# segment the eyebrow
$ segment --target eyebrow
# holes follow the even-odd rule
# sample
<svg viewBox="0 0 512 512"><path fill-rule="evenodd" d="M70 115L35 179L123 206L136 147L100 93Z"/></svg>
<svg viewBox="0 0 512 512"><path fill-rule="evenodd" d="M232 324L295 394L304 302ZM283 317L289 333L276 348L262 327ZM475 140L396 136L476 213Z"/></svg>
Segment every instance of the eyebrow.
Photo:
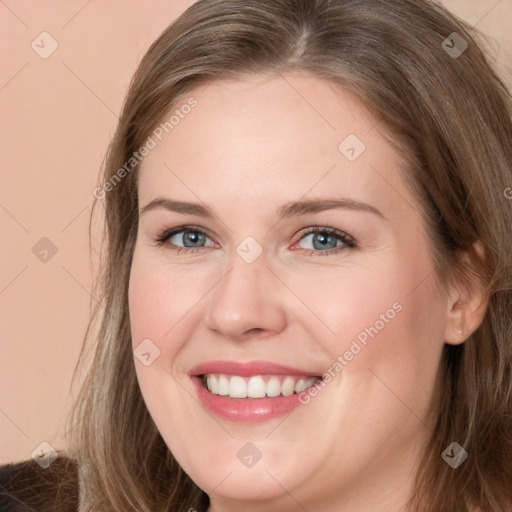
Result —
<svg viewBox="0 0 512 512"><path fill-rule="evenodd" d="M342 198L344 199L321 199L290 202L279 208L277 212L279 220L308 214L312 214L333 209L344 209L368 212L376 215L384 219L387 219L378 209L371 205L350 199ZM167 198L157 197L151 201L140 210L140 215L152 210L159 209L163 209L183 214L188 214L211 218L215 217L214 213L207 205L199 203L185 202L172 200Z"/></svg>

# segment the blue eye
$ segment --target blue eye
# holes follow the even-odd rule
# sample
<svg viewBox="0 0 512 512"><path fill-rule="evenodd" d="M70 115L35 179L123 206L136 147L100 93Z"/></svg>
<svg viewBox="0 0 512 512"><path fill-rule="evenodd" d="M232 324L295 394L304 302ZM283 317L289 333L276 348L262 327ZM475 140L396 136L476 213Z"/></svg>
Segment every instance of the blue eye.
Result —
<svg viewBox="0 0 512 512"><path fill-rule="evenodd" d="M160 246L168 242L171 249L181 252L184 248L186 252L200 250L206 247L215 246L214 242L207 244L207 240L212 240L202 230L192 227L181 227L165 231L158 236L155 241L157 246Z"/></svg>
<svg viewBox="0 0 512 512"><path fill-rule="evenodd" d="M189 247L191 248L204 246L207 239L208 238L206 234L200 231L183 230L169 237L169 241L174 245L180 245L176 242L180 241L184 247ZM177 239L174 242L173 239Z"/></svg>
<svg viewBox="0 0 512 512"><path fill-rule="evenodd" d="M308 251L310 255L319 255L334 254L347 247L352 248L356 246L354 239L345 233L329 227L315 227L302 235L297 245L306 240L308 241L308 247L301 247L305 250Z"/></svg>
<svg viewBox="0 0 512 512"><path fill-rule="evenodd" d="M357 247L355 241L352 237L345 233L336 229L325 226L311 228L300 237L299 241L294 244L294 247L306 240L308 247L298 247L307 252L311 255L331 255L347 248ZM167 244L170 249L179 253L191 253L203 251L210 247L215 247L216 245L206 233L202 230L193 226L181 226L181 227L163 231L155 240L156 246L161 246Z"/></svg>

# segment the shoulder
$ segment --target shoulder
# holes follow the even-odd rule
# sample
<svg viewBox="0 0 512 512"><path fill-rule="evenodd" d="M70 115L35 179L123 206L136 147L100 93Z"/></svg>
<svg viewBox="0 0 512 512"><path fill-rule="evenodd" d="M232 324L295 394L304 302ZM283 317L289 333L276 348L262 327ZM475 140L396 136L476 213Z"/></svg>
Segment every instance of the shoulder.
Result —
<svg viewBox="0 0 512 512"><path fill-rule="evenodd" d="M77 465L75 461L61 454L47 469L42 467L32 459L8 464L0 465L0 511L5 512L51 511L60 512L76 512L78 508L79 487Z"/></svg>

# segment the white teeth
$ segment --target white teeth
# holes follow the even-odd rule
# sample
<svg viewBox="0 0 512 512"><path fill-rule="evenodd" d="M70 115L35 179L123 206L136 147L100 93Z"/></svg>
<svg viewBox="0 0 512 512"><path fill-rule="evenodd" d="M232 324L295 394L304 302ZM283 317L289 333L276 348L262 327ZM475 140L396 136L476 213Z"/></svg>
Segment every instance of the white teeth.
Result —
<svg viewBox="0 0 512 512"><path fill-rule="evenodd" d="M265 382L261 376L254 376L249 379L247 387L247 393L248 397L255 398L260 398L266 396L266 386Z"/></svg>
<svg viewBox="0 0 512 512"><path fill-rule="evenodd" d="M250 377L232 376L222 374L218 375L210 374L206 376L206 387L212 393L217 395L228 396L235 398L256 398L285 396L289 396L295 393L299 393L314 385L319 379L315 377L310 378L289 376L284 377L272 376L268 376L264 377L260 375Z"/></svg>
<svg viewBox="0 0 512 512"><path fill-rule="evenodd" d="M305 383L305 379L302 378L297 381L295 385L295 392L298 393L299 393L305 390L306 388Z"/></svg>
<svg viewBox="0 0 512 512"><path fill-rule="evenodd" d="M276 397L280 395L281 393L281 384L279 378L275 377L271 377L268 381L266 387L266 392L267 396L272 397Z"/></svg>
<svg viewBox="0 0 512 512"><path fill-rule="evenodd" d="M289 396L293 394L295 389L295 379L292 377L286 377L282 385L281 391L284 396Z"/></svg>
<svg viewBox="0 0 512 512"><path fill-rule="evenodd" d="M217 378L213 375L209 375L207 379L207 384L208 388L212 393L217 394L218 394L218 383Z"/></svg>
<svg viewBox="0 0 512 512"><path fill-rule="evenodd" d="M307 389L313 386L319 379L318 379L314 377L306 380L305 384L306 388Z"/></svg>
<svg viewBox="0 0 512 512"><path fill-rule="evenodd" d="M224 375L220 375L218 381L218 394L224 396L229 395L229 382L228 378Z"/></svg>
<svg viewBox="0 0 512 512"><path fill-rule="evenodd" d="M236 398L247 398L247 385L243 377L237 376L232 376L230 380L229 387L229 396Z"/></svg>
<svg viewBox="0 0 512 512"><path fill-rule="evenodd" d="M317 380L315 377L307 379L302 378L298 380L295 386L295 392L298 393L304 391L313 385Z"/></svg>

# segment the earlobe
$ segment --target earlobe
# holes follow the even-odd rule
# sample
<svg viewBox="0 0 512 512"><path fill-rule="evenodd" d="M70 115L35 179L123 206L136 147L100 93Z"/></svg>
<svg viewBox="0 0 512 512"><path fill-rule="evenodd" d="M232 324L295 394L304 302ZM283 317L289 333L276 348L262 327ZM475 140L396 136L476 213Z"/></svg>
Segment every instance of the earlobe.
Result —
<svg viewBox="0 0 512 512"><path fill-rule="evenodd" d="M456 345L460 344L467 340L472 333L480 326L484 316L486 308L486 304L473 300L467 302L457 301L452 307L452 309L448 316L445 333L445 342L449 344Z"/></svg>
<svg viewBox="0 0 512 512"><path fill-rule="evenodd" d="M448 308L445 335L445 342L451 345L459 345L465 341L476 331L483 321L489 301L489 296L482 280L472 279L463 284L460 282L452 288L447 306ZM463 256L464 262L462 269L469 273L470 259L467 253ZM474 245L474 247L479 257L483 258L484 254L483 247L477 241Z"/></svg>
<svg viewBox="0 0 512 512"><path fill-rule="evenodd" d="M444 342L449 344L456 345L463 343L469 335L467 326L465 322L465 304L460 297L450 301L445 330Z"/></svg>
<svg viewBox="0 0 512 512"><path fill-rule="evenodd" d="M457 345L462 343L466 340L476 331L481 324L485 315L489 301L489 297L486 289L481 280L472 279L470 284L463 285L459 282L457 286L454 286L449 294L446 326L444 339L447 344ZM477 251L481 256L482 252L481 247L476 247ZM466 264L469 264L466 258Z"/></svg>

